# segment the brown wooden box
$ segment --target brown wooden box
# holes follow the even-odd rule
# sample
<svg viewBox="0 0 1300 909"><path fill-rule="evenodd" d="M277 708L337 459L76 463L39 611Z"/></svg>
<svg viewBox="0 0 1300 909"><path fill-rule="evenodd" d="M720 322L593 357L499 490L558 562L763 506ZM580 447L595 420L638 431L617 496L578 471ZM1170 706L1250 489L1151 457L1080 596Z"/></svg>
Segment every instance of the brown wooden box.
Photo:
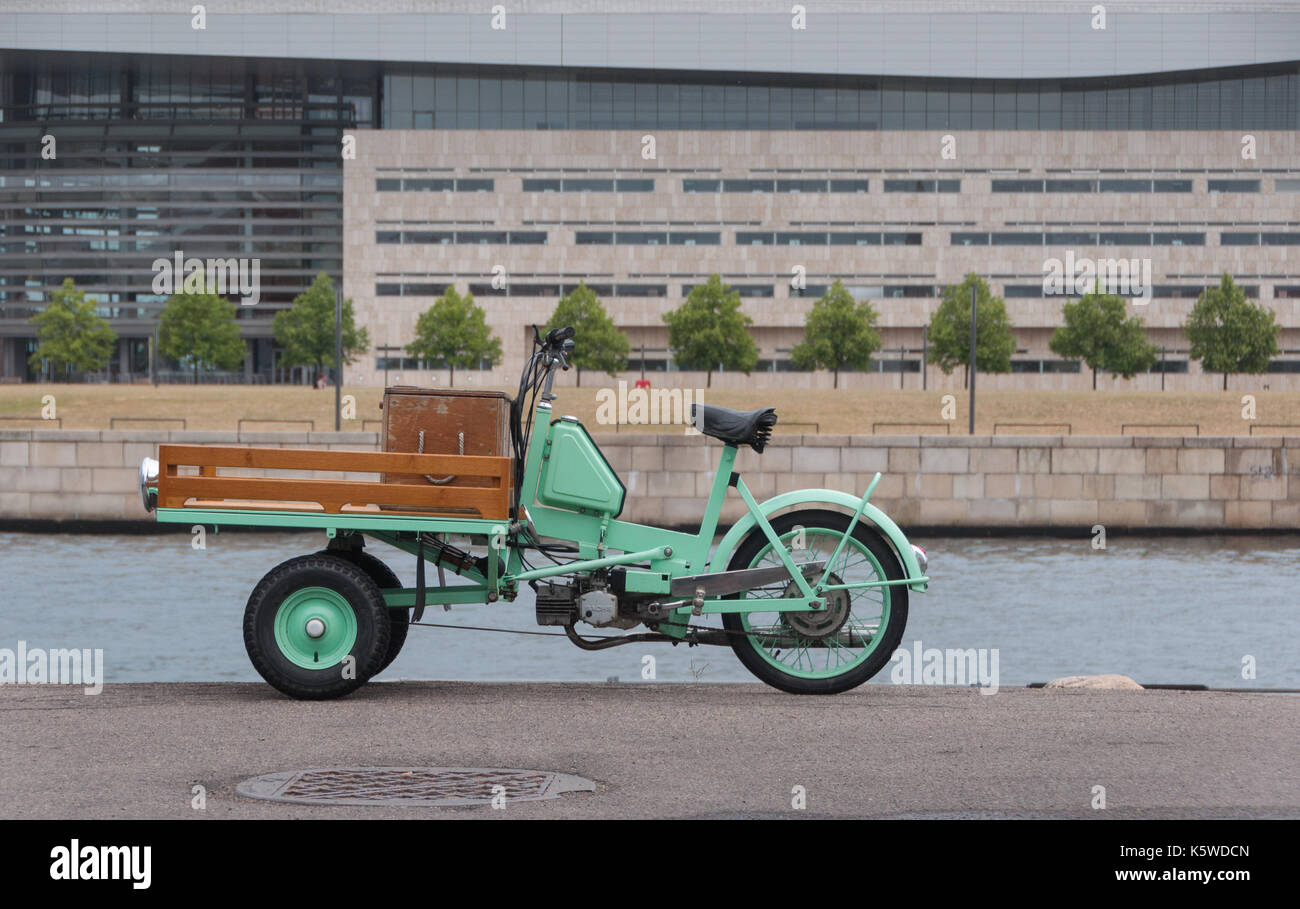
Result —
<svg viewBox="0 0 1300 909"><path fill-rule="evenodd" d="M421 388L413 386L394 386L386 389L383 400L383 431L381 447L384 452L399 452L501 457L510 457L509 410L510 398L502 391ZM407 483L429 483L431 479L418 476L384 475L384 482ZM481 486L487 482L483 478L465 477L449 481L452 485Z"/></svg>

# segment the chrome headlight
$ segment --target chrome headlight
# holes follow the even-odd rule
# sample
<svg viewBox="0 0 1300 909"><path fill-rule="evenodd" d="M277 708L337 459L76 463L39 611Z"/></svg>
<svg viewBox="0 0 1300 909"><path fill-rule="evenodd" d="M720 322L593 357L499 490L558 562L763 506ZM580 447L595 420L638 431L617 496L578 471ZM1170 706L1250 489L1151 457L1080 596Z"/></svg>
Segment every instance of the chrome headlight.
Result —
<svg viewBox="0 0 1300 909"><path fill-rule="evenodd" d="M924 549L913 544L912 549L917 563L920 570L923 575L927 573L928 565L928 555Z"/></svg>
<svg viewBox="0 0 1300 909"><path fill-rule="evenodd" d="M156 489L154 499L150 495L150 484L156 482L159 475L160 464L156 459L145 457L140 464L139 473L139 484L142 501L147 512L152 512L156 506Z"/></svg>

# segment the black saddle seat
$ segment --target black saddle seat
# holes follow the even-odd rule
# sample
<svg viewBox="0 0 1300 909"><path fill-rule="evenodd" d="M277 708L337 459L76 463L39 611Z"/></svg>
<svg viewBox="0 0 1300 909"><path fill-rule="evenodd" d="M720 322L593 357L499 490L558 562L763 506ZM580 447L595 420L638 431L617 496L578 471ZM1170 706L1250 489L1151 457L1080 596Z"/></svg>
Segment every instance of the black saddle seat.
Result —
<svg viewBox="0 0 1300 909"><path fill-rule="evenodd" d="M770 439L773 426L778 422L774 408L770 407L746 412L710 405L694 403L691 410L692 424L703 434L731 444L740 445L747 444L755 451L761 454Z"/></svg>

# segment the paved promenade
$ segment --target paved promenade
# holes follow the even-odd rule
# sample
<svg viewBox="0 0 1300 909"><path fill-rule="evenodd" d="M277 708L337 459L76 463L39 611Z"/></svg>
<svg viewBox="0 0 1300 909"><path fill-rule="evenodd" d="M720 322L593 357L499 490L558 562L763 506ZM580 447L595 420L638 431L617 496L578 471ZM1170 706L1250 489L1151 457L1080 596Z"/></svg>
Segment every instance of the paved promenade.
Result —
<svg viewBox="0 0 1300 909"><path fill-rule="evenodd" d="M0 817L570 817L861 817L934 816L1300 817L1300 700L1297 696L1166 691L1112 692L1005 689L991 697L970 689L870 685L830 699L787 696L759 685L375 683L342 702L306 703L287 700L266 686L249 684L117 684L92 697L68 687L0 687ZM568 794L555 801L509 804L505 810L297 806L250 800L234 793L240 780L277 771L330 766L460 766L554 770L595 780L597 792ZM207 789L206 810L190 807L194 785ZM795 785L806 790L807 810L790 808ZM1106 810L1093 810L1094 786L1105 786Z"/></svg>

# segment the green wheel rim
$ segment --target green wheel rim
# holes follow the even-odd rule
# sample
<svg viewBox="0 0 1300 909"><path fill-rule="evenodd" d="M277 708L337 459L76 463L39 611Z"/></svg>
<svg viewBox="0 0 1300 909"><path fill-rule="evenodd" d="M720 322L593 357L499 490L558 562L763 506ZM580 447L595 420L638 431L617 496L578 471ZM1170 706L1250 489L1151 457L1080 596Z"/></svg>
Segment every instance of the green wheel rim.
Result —
<svg viewBox="0 0 1300 909"><path fill-rule="evenodd" d="M330 669L342 661L353 649L357 636L357 618L349 601L337 591L323 587L306 587L293 592L280 604L275 617L274 631L276 644L285 658L299 667L320 670ZM319 636L313 637L309 630L320 631Z"/></svg>
<svg viewBox="0 0 1300 909"><path fill-rule="evenodd" d="M780 613L756 611L740 614L742 628L747 632L761 632L747 638L762 659L784 673L803 679L828 679L849 672L866 661L879 646L890 619L891 587L875 587L843 591L849 598L847 618L839 633L819 639L805 635L790 627ZM840 584L888 579L877 557L857 537L850 537L832 570ZM796 564L810 561L829 560L844 533L839 529L806 527L802 531L806 547L790 553ZM778 566L782 563L768 542L750 563L749 568ZM748 591L744 596L753 600L785 596L785 584ZM787 546L801 531L793 529L778 537Z"/></svg>

